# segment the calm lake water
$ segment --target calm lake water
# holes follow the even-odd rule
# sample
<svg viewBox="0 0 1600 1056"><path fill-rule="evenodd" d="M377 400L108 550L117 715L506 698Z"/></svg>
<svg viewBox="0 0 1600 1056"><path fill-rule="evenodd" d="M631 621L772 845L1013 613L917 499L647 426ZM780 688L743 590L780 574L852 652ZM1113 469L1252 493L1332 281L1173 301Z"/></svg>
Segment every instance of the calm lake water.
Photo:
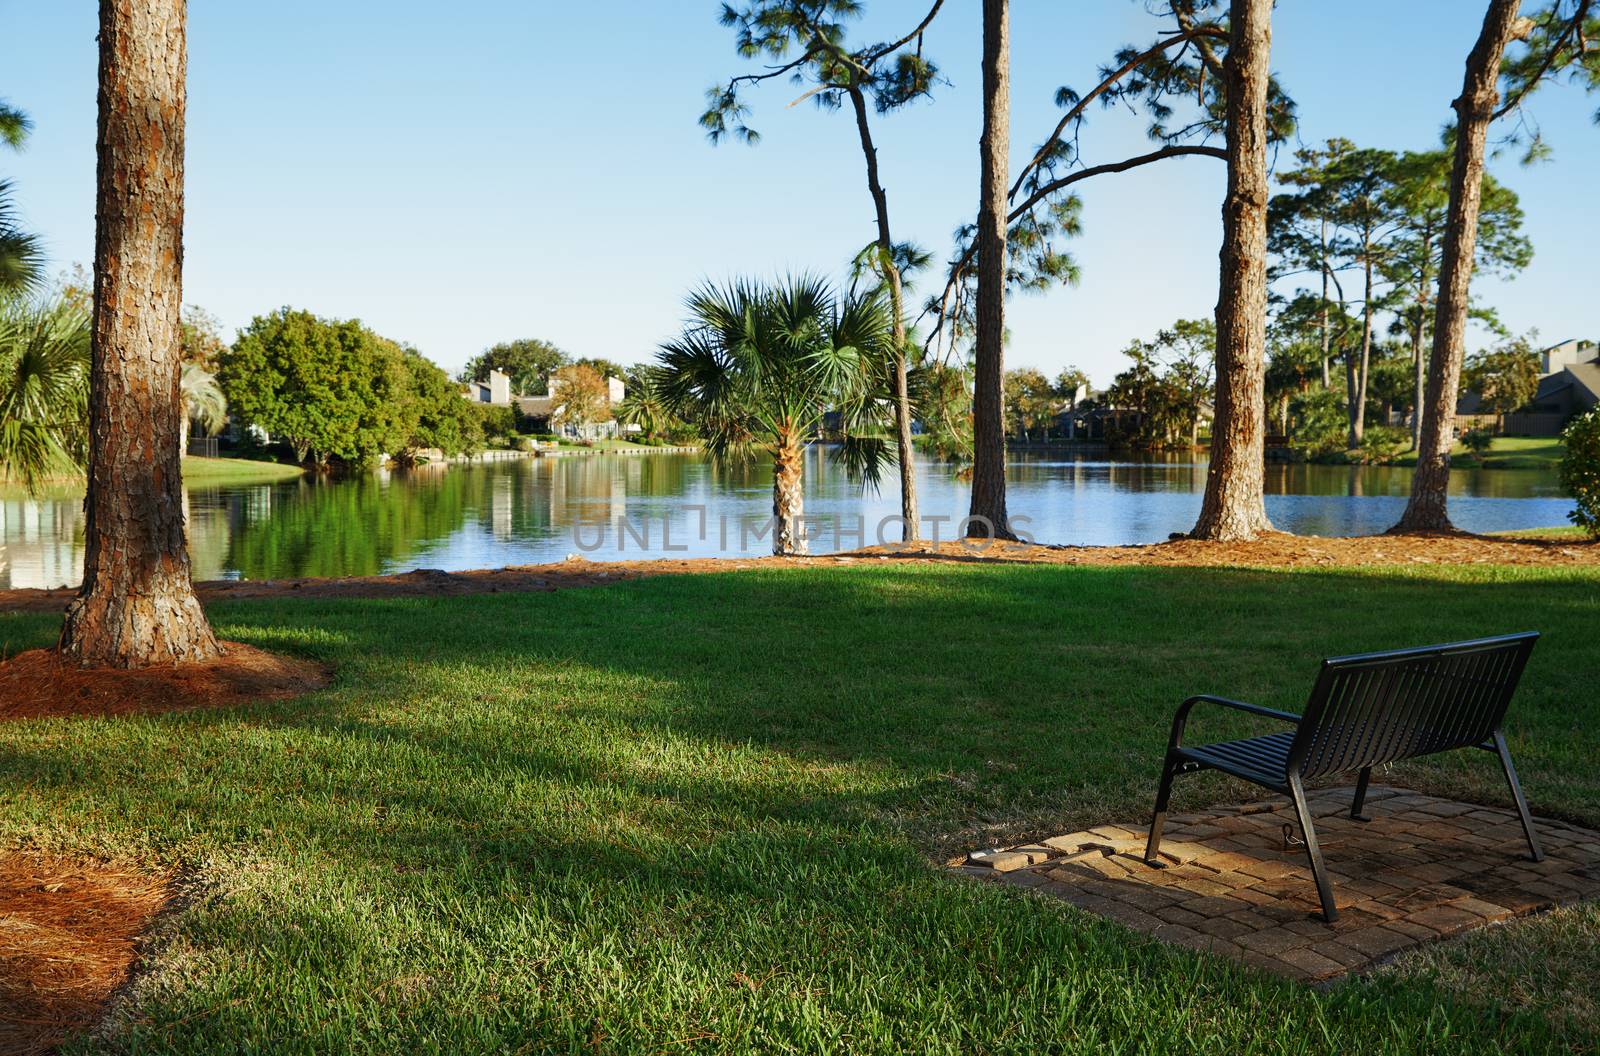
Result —
<svg viewBox="0 0 1600 1056"><path fill-rule="evenodd" d="M570 456L270 484L192 488L186 497L196 578L362 575L432 568L455 570L553 561L578 552L592 559L757 555L770 551L770 539L758 536L770 512L770 466L721 467L697 455ZM1075 544L1149 543L1190 528L1198 512L1206 465L1186 458L1132 462L1016 454L1009 467L1009 507L1039 542ZM1411 471L1400 468L1269 465L1267 509L1277 528L1310 536L1382 532L1398 518L1408 493ZM83 548L81 496L66 491L34 498L11 489L0 494L0 587L74 585L80 578ZM1562 525L1570 508L1552 472L1477 469L1453 474L1451 508L1457 525L1478 532ZM864 493L818 448L806 463L806 514L813 518L813 552L847 549L899 537L897 489L891 479L880 494ZM947 465L926 461L918 467L925 536L936 526L947 539L967 509L968 488Z"/></svg>

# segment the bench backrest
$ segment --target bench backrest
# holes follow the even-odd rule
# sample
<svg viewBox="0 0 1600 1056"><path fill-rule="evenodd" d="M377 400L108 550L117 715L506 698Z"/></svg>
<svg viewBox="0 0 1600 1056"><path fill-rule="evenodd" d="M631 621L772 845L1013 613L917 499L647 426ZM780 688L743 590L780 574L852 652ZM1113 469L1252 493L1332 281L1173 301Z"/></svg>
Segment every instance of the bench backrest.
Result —
<svg viewBox="0 0 1600 1056"><path fill-rule="evenodd" d="M1289 754L1288 770L1311 778L1484 743L1498 730L1537 636L1537 632L1389 652L1325 659Z"/></svg>

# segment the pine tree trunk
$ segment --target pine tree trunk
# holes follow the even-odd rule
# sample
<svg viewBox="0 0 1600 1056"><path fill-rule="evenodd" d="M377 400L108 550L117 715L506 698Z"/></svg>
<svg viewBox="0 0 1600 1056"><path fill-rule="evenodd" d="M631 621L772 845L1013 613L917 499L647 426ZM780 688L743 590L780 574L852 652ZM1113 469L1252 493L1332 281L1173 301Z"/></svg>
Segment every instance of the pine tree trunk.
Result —
<svg viewBox="0 0 1600 1056"><path fill-rule="evenodd" d="M1330 318L1328 293L1329 277L1327 254L1327 222L1325 217L1319 221L1320 266L1322 290L1321 295L1320 327L1321 331L1321 370L1323 387L1327 388L1330 384L1329 359L1330 353Z"/></svg>
<svg viewBox="0 0 1600 1056"><path fill-rule="evenodd" d="M775 525L773 535L773 554L780 556L794 556L807 554L808 548L804 533L803 517L804 511L803 488L804 447L798 438L784 437L774 453L773 513Z"/></svg>
<svg viewBox="0 0 1600 1056"><path fill-rule="evenodd" d="M1363 311L1363 330L1350 446L1355 449L1364 441L1366 406L1369 388L1371 343L1372 339L1372 305L1373 267L1368 246L1365 268L1365 285Z"/></svg>
<svg viewBox="0 0 1600 1056"><path fill-rule="evenodd" d="M1428 277L1425 266L1419 284L1418 301L1415 311L1411 333L1414 377L1413 406L1411 428L1411 450L1420 450L1422 410L1426 379L1426 366L1423 351L1423 332L1427 303ZM1425 239L1423 251L1426 255L1428 243Z"/></svg>
<svg viewBox="0 0 1600 1056"><path fill-rule="evenodd" d="M1192 534L1196 538L1216 540L1248 540L1271 528L1264 507L1265 352L1266 324L1267 91L1269 75L1272 0L1230 0L1230 40L1225 66L1227 75L1226 128L1228 162L1227 197L1224 204L1219 297L1216 312L1217 348L1217 388L1212 450L1201 513Z"/></svg>
<svg viewBox="0 0 1600 1056"><path fill-rule="evenodd" d="M903 541L912 542L920 538L918 501L915 472L910 402L905 357L906 336L902 279L894 259L894 247L889 221L886 192L880 180L876 150L872 137L864 92L852 76L849 93L856 118L861 147L865 161L869 191L873 199L878 236L877 243L890 293L895 347L894 374L894 402L903 525Z"/></svg>
<svg viewBox="0 0 1600 1056"><path fill-rule="evenodd" d="M1009 527L1006 499L1003 361L1009 147L1009 0L982 0L984 124L980 140L980 196L976 250L978 256L973 420L974 450L968 536L1015 539Z"/></svg>
<svg viewBox="0 0 1600 1056"><path fill-rule="evenodd" d="M1358 363L1358 350L1352 346L1344 355L1347 397L1346 413L1347 417L1347 448L1355 448L1359 442L1356 433L1356 415L1359 402Z"/></svg>
<svg viewBox="0 0 1600 1056"><path fill-rule="evenodd" d="M1453 103L1458 119L1433 330L1433 344L1422 411L1423 418L1418 460L1408 505L1394 531L1450 530L1447 501L1454 418L1464 357L1469 289L1474 263L1487 131L1499 102L1497 82L1503 52L1510 39L1526 29L1517 18L1520 0L1491 0L1479 37L1467 59L1462 93Z"/></svg>
<svg viewBox="0 0 1600 1056"><path fill-rule="evenodd" d="M180 392L180 326L186 47L184 0L101 0L100 35L97 221L83 587L66 612L60 644L62 653L82 664L129 668L214 658L220 650L192 586L183 515L179 437L183 413Z"/></svg>

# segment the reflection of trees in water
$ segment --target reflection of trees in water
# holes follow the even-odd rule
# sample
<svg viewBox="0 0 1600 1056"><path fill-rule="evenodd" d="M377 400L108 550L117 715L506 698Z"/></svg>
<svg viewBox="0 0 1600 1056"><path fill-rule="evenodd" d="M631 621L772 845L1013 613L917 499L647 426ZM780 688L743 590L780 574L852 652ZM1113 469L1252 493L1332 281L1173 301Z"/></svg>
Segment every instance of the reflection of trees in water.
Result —
<svg viewBox="0 0 1600 1056"><path fill-rule="evenodd" d="M84 546L83 503L81 492L47 487L37 497L29 496L20 489L8 489L0 498L0 570L0 589L32 587L48 588L77 584L81 576Z"/></svg>
<svg viewBox="0 0 1600 1056"><path fill-rule="evenodd" d="M195 576L204 580L235 572L254 578L308 575L359 575L452 561L451 537L466 539L471 560L482 565L515 559L495 548L504 543L558 560L574 527L605 526L613 539L619 517L659 525L662 518L676 518L674 532L699 522L683 506L707 505L709 517L759 514L768 507L772 469L767 459L717 464L697 456L665 454L632 456L571 456L275 484L196 489L185 498ZM1032 529L1042 540L1114 542L1159 538L1193 513L1184 503L1204 487L1205 463L1183 454L1129 462L1017 453L1009 468L1019 506L1035 517ZM1267 492L1303 498L1274 500L1281 529L1330 534L1378 530L1393 522L1383 503L1402 502L1410 490L1408 468L1268 464ZM33 498L17 489L0 490L0 587L77 584L82 558L82 498L77 486L67 485ZM1451 493L1459 497L1561 499L1553 472L1475 469L1452 474ZM846 513L896 498L892 476L877 497L860 498L861 490L819 445L807 452L807 492ZM966 508L966 486L935 462L923 462L930 512L961 514ZM1485 529L1561 523L1565 513L1559 506L1537 513L1511 505L1472 522Z"/></svg>
<svg viewBox="0 0 1600 1056"><path fill-rule="evenodd" d="M234 524L228 564L249 578L300 576L373 575L417 552L425 543L444 538L462 526L469 506L488 508L491 478L488 474L447 472L417 475L376 473L335 480L308 479L274 487L265 517L240 494L230 496Z"/></svg>

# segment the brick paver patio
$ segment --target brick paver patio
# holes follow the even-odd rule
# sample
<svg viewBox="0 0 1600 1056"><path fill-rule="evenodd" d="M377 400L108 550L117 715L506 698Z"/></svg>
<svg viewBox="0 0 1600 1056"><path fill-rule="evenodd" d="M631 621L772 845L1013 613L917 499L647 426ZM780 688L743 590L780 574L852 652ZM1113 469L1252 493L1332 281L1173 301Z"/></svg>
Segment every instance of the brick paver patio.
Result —
<svg viewBox="0 0 1600 1056"><path fill-rule="evenodd" d="M1169 817L1160 855L1168 868L1154 868L1143 863L1145 824L1103 826L1013 848L975 852L955 868L968 875L1047 893L1170 942L1219 954L1300 980L1322 980L1367 968L1405 949L1497 921L1600 895L1600 832L1536 818L1546 858L1532 863L1515 812L1374 786L1368 795L1366 824L1348 819L1351 788L1314 792L1309 798L1341 913L1332 927L1322 922L1303 846L1285 844L1286 827L1298 839L1292 808L1284 798Z"/></svg>

